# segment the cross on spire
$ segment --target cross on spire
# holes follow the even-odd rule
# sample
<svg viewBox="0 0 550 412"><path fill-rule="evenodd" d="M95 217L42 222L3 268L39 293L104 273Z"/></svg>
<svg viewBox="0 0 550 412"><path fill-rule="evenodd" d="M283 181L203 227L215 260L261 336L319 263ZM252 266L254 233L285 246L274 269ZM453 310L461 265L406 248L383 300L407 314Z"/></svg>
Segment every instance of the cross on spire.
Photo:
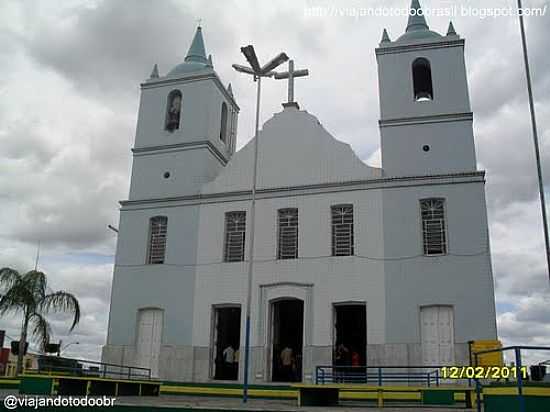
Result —
<svg viewBox="0 0 550 412"><path fill-rule="evenodd" d="M297 106L297 104L294 100L294 79L297 77L302 77L310 75L307 69L294 70L294 61L289 59L289 67L287 72L276 73L274 76L275 79L288 79L288 102L283 104L283 106L289 105L293 105Z"/></svg>

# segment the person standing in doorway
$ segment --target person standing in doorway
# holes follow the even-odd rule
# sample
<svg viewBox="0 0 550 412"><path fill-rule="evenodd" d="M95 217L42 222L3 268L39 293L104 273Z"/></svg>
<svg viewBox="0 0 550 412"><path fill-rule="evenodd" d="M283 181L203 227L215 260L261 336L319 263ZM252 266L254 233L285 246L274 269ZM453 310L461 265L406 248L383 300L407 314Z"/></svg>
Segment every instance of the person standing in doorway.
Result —
<svg viewBox="0 0 550 412"><path fill-rule="evenodd" d="M293 349L287 344L281 352L280 357L282 368L282 374L286 381L292 381L293 371L293 365L295 365Z"/></svg>
<svg viewBox="0 0 550 412"><path fill-rule="evenodd" d="M334 358L335 367L334 370L336 377L336 382L344 382L345 376L346 366L348 366L350 362L350 356L349 349L341 342L336 348Z"/></svg>
<svg viewBox="0 0 550 412"><path fill-rule="evenodd" d="M234 347L233 349L232 345L228 345L223 351L224 371L224 379L229 379L232 371L234 362L235 354Z"/></svg>

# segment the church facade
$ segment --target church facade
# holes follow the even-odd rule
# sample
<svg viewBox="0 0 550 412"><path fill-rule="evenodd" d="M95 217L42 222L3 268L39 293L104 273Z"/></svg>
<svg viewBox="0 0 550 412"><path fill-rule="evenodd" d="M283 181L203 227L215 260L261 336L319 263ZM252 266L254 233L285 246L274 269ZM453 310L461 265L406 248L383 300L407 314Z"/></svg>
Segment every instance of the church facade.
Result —
<svg viewBox="0 0 550 412"><path fill-rule="evenodd" d="M360 366L468 364L468 340L496 339L496 318L484 186L484 172L477 169L464 56L464 43L451 26L445 36L430 30L423 16L410 16L405 33L393 42L385 31L376 52L379 78L382 169L368 166L357 157L349 145L337 140L324 129L319 120L292 101L265 123L258 136L258 167L251 319L251 382L312 381L316 366L339 363L343 347ZM224 87L206 54L200 26L184 62L162 77L156 69L142 86L129 199L122 202L107 339L102 355L103 362L149 367L155 377L186 381L243 380L248 254L254 139L236 153L238 106L230 87Z"/></svg>

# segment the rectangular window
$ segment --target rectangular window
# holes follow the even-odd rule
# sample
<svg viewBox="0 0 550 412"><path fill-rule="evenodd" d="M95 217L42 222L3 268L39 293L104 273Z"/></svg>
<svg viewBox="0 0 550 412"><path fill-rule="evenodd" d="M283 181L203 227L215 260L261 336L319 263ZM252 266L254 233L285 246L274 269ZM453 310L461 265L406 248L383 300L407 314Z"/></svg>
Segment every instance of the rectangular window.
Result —
<svg viewBox="0 0 550 412"><path fill-rule="evenodd" d="M224 258L224 262L231 262L244 261L245 236L246 224L246 211L238 211L236 212L228 212L225 216L225 235Z"/></svg>
<svg viewBox="0 0 550 412"><path fill-rule="evenodd" d="M148 264L163 264L165 259L166 240L167 232L167 216L156 216L150 219L149 238Z"/></svg>
<svg viewBox="0 0 550 412"><path fill-rule="evenodd" d="M298 257L298 209L292 208L287 209L280 209L278 212L278 259L294 259Z"/></svg>
<svg viewBox="0 0 550 412"><path fill-rule="evenodd" d="M445 204L444 199L422 199L420 203L422 223L423 241L424 255L439 255L447 253L446 235L445 226Z"/></svg>
<svg viewBox="0 0 550 412"><path fill-rule="evenodd" d="M353 233L354 229L353 210L353 205L339 205L331 207L332 223L332 256L350 256L354 254L354 237Z"/></svg>

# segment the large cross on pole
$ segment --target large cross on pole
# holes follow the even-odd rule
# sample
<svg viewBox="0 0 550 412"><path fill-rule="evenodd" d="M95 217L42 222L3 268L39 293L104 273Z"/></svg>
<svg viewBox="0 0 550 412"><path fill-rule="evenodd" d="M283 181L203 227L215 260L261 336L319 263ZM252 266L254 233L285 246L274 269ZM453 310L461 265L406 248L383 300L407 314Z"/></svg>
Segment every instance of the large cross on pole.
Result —
<svg viewBox="0 0 550 412"><path fill-rule="evenodd" d="M289 67L287 72L276 73L274 76L275 79L288 79L288 101L285 105L298 105L294 100L294 79L297 77L302 77L310 75L307 69L294 70L294 61L289 59Z"/></svg>

